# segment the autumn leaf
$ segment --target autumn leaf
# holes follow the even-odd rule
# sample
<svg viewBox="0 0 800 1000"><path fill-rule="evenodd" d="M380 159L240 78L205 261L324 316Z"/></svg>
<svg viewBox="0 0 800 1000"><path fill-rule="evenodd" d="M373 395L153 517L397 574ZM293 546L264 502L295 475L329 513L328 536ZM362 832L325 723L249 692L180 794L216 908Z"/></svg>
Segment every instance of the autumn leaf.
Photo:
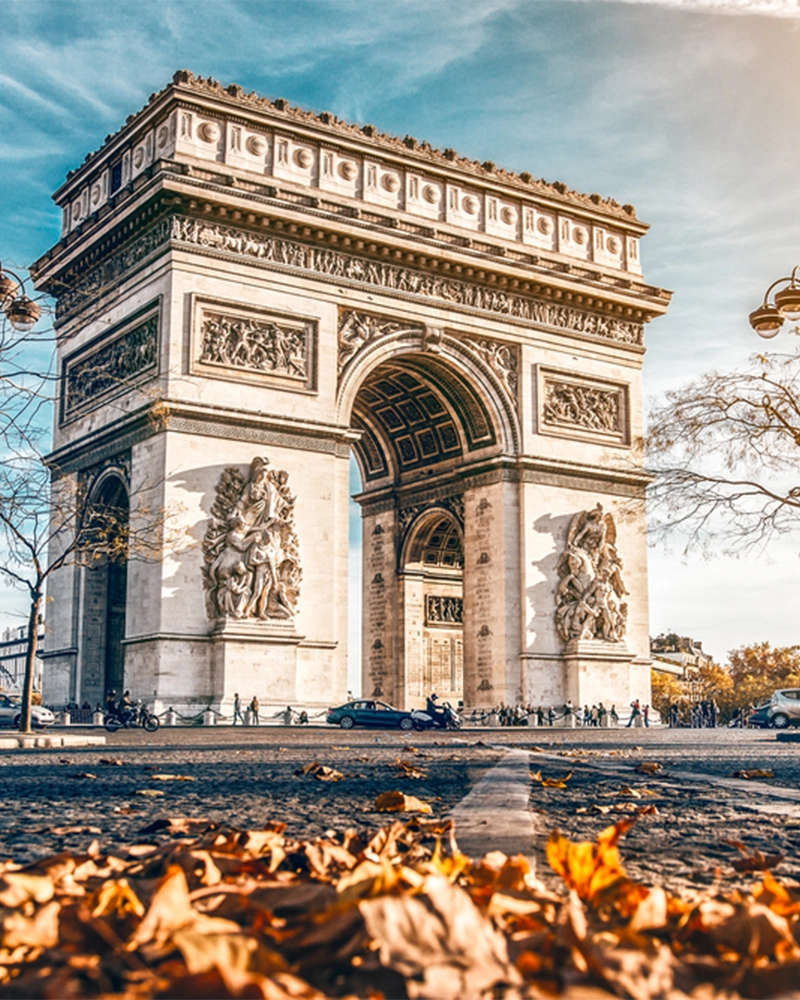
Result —
<svg viewBox="0 0 800 1000"><path fill-rule="evenodd" d="M570 771L561 778L542 778L541 771L536 771L530 772L530 776L533 781L540 783L542 787L562 789L567 789L567 783L573 775L573 771Z"/></svg>
<svg viewBox="0 0 800 1000"><path fill-rule="evenodd" d="M304 776L311 775L319 780L326 781L338 781L344 779L344 774L335 769L315 761L294 772L298 775Z"/></svg>
<svg viewBox="0 0 800 1000"><path fill-rule="evenodd" d="M572 771L569 772L561 778L543 779L541 783L543 787L562 789L567 789L567 783L573 775Z"/></svg>
<svg viewBox="0 0 800 1000"><path fill-rule="evenodd" d="M639 773L648 774L655 774L663 770L663 766L657 762L641 762L636 766L634 770Z"/></svg>
<svg viewBox="0 0 800 1000"><path fill-rule="evenodd" d="M567 886L576 892L579 898L592 904L610 889L627 882L627 876L622 866L617 846L619 838L630 829L633 821L624 820L600 832L596 842L571 842L555 831L551 834L546 847L547 858L551 866L564 880Z"/></svg>
<svg viewBox="0 0 800 1000"><path fill-rule="evenodd" d="M139 796L148 797L163 797L165 793L161 790L147 789L136 790L135 794Z"/></svg>
<svg viewBox="0 0 800 1000"><path fill-rule="evenodd" d="M400 771L403 777L411 779L421 779L427 777L427 771L416 766L412 762L397 758L394 763L386 766L397 768Z"/></svg>
<svg viewBox="0 0 800 1000"><path fill-rule="evenodd" d="M752 769L748 770L739 770L732 772L732 777L741 779L750 780L774 778L774 774L771 770L765 769Z"/></svg>
<svg viewBox="0 0 800 1000"><path fill-rule="evenodd" d="M391 791L380 794L376 799L374 805L376 810L380 812L413 812L432 813L431 805L414 796L408 795L400 791Z"/></svg>
<svg viewBox="0 0 800 1000"><path fill-rule="evenodd" d="M185 775L162 773L151 774L149 780L162 781L196 781L194 777Z"/></svg>

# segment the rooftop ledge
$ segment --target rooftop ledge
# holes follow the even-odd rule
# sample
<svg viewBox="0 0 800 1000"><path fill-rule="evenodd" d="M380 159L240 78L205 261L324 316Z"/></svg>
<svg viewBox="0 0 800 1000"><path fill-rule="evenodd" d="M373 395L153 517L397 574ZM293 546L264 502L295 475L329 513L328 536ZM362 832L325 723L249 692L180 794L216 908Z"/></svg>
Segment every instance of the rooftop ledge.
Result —
<svg viewBox="0 0 800 1000"><path fill-rule="evenodd" d="M177 161L191 170L227 171L233 175L373 211L392 214L468 236L481 234L510 247L598 266L602 270L641 274L638 245L648 226L637 219L633 206L573 191L560 182L551 183L462 157L452 149L438 150L411 137L402 138L381 133L372 125L355 126L327 112L316 113L293 107L283 98L273 100L181 70L135 114L75 171L53 196L63 213L62 237L78 232L102 210L114 204L115 196L160 161Z"/></svg>

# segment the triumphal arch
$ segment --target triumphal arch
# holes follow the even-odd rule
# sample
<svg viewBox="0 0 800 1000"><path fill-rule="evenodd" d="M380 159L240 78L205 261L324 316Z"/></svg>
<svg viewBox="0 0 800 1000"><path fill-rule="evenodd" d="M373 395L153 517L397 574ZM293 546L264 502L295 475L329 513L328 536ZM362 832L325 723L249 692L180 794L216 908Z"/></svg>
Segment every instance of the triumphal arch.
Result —
<svg viewBox="0 0 800 1000"><path fill-rule="evenodd" d="M180 72L70 177L54 196L63 213L63 237L34 267L38 285L56 297L61 385L51 463L56 483L70 477L94 503L110 498L139 529L159 510L157 559L132 549L127 558L65 567L53 581L47 615L45 694L49 701L100 699L109 685L187 712L207 705L227 713L235 691L266 706L324 706L342 701L347 689L348 461L355 453L363 480L363 691L403 707L418 705L431 690L472 707L525 702L548 705L650 700L641 383L644 326L666 310L670 293L643 283L638 245L647 228L630 207L404 139Z"/></svg>

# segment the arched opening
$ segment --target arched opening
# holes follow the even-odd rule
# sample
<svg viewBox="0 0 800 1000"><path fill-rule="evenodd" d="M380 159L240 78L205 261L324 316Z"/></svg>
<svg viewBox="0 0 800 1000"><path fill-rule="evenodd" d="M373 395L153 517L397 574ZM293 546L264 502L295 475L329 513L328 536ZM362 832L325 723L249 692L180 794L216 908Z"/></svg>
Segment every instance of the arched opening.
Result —
<svg viewBox="0 0 800 1000"><path fill-rule="evenodd" d="M471 370L463 359L438 351L413 351L387 356L358 377L358 387L353 386L350 425L355 430L353 448L361 475L361 492L355 497L362 509L361 694L391 701L400 709L423 705L431 692L456 704L464 695L465 634L464 627L463 482L470 466L478 467L502 454L508 436L491 383L479 369Z"/></svg>
<svg viewBox="0 0 800 1000"><path fill-rule="evenodd" d="M129 520L129 498L125 483L118 474L112 473L101 478L94 488L91 499L97 536L97 549L90 554L83 576L82 654L80 698L94 704L103 700L110 689L119 693L124 689L124 642L126 626L127 572L127 547L125 543Z"/></svg>
<svg viewBox="0 0 800 1000"><path fill-rule="evenodd" d="M400 572L405 638L405 679L406 707L423 706L430 694L435 693L441 698L455 704L463 697L463 553L462 530L454 515L435 506L421 515L412 527L403 554L403 564Z"/></svg>

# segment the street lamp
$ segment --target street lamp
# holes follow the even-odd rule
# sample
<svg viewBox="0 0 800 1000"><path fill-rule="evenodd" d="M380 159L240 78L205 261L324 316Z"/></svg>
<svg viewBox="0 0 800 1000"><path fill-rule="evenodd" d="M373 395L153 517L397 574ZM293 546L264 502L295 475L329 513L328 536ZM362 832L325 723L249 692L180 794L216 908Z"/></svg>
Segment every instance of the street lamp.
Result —
<svg viewBox="0 0 800 1000"><path fill-rule="evenodd" d="M763 304L749 315L750 324L759 336L766 339L776 336L787 319L791 322L800 321L800 281L798 277L800 264L793 269L790 277L784 277L772 283L766 291ZM786 287L775 293L773 303L769 303L769 295L777 286L786 283ZM795 332L800 332L796 326Z"/></svg>
<svg viewBox="0 0 800 1000"><path fill-rule="evenodd" d="M42 314L42 308L24 293L25 282L16 273L5 268L0 264L0 306L9 322L16 331L24 333L28 332L35 326Z"/></svg>

